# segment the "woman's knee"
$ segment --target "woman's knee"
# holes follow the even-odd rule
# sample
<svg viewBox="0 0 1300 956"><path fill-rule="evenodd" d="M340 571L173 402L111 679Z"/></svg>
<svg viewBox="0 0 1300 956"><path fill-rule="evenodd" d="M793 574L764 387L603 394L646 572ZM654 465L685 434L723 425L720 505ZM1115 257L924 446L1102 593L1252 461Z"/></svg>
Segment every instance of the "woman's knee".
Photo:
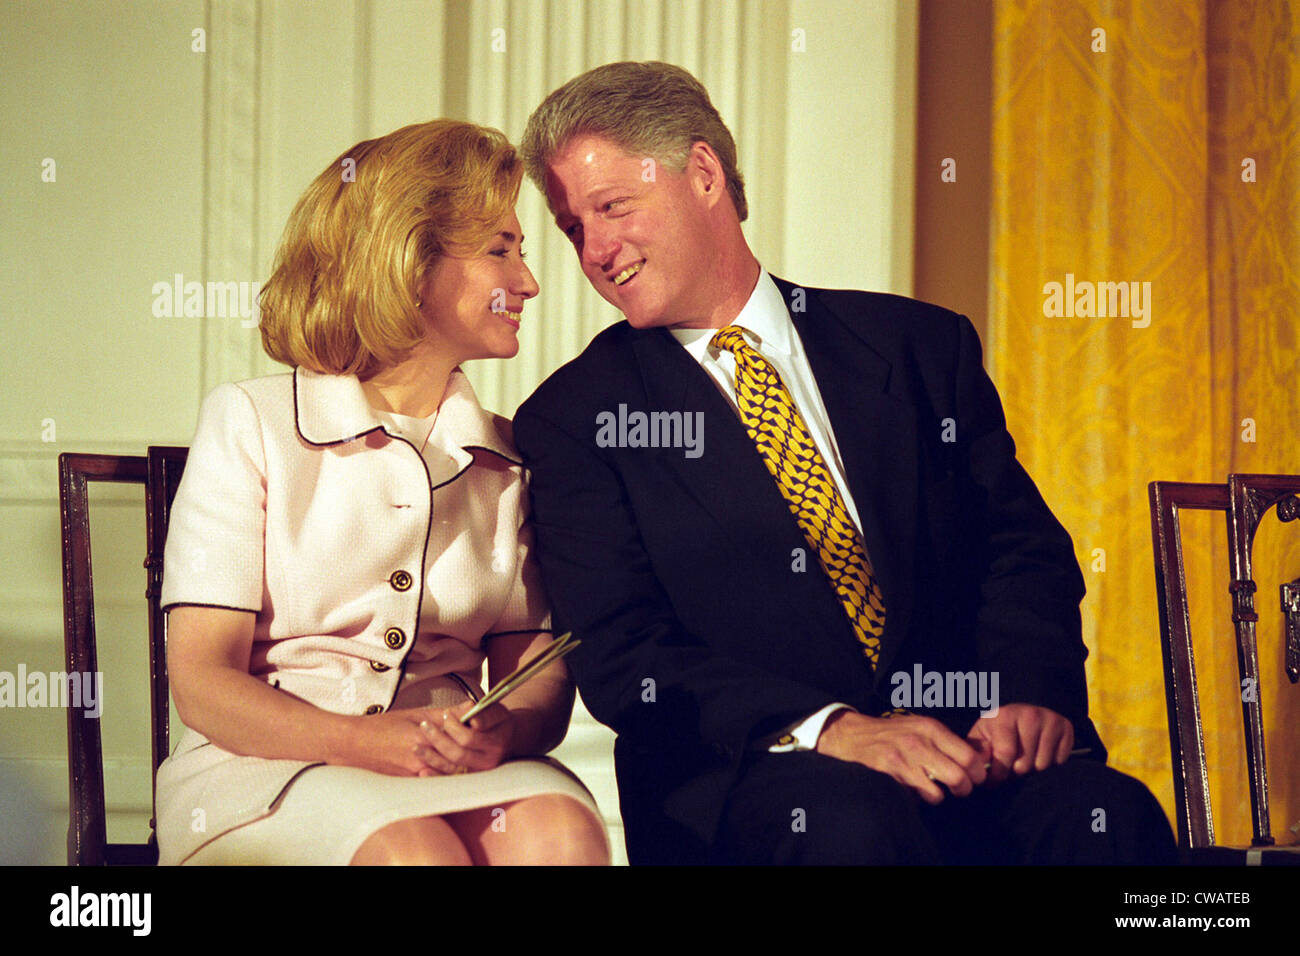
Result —
<svg viewBox="0 0 1300 956"><path fill-rule="evenodd" d="M604 824L599 817L580 801L562 794L544 794L519 800L505 806L492 825L492 835L505 838L495 842L508 845L508 857L499 861L515 864L568 865L607 865L610 861L610 852Z"/></svg>
<svg viewBox="0 0 1300 956"><path fill-rule="evenodd" d="M397 821L376 831L367 838L352 857L350 865L472 865L471 856L455 830L439 817L422 817Z"/></svg>

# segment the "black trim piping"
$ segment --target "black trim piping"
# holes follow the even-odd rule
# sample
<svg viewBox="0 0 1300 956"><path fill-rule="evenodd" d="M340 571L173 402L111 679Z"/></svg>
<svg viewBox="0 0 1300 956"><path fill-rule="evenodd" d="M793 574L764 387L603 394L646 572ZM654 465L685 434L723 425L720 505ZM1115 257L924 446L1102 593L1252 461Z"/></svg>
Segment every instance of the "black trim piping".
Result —
<svg viewBox="0 0 1300 956"><path fill-rule="evenodd" d="M198 602L178 601L164 606L160 609L164 612L170 612L173 608L185 606L232 610L260 614L262 610L219 604L214 604Z"/></svg>
<svg viewBox="0 0 1300 956"><path fill-rule="evenodd" d="M553 628L540 628L538 629L522 629L488 633L483 635L483 639L499 636L506 636L515 634L542 633L554 634Z"/></svg>
<svg viewBox="0 0 1300 956"><path fill-rule="evenodd" d="M471 701L477 703L480 698L466 681L455 671L445 676L448 676L461 686Z"/></svg>
<svg viewBox="0 0 1300 956"><path fill-rule="evenodd" d="M393 436L380 424L349 437L322 442L318 442L308 438L302 432L300 426L300 413L298 401L298 377L299 367L295 366L293 372L292 390L294 406L294 417L295 431L304 442L317 447L327 447L347 443L377 431L383 431L391 438L397 438L400 436Z"/></svg>
<svg viewBox="0 0 1300 956"><path fill-rule="evenodd" d="M516 466L523 467L525 463L520 459L514 458L497 449L483 445L462 445L462 449L467 451L482 450L493 454L507 461Z"/></svg>

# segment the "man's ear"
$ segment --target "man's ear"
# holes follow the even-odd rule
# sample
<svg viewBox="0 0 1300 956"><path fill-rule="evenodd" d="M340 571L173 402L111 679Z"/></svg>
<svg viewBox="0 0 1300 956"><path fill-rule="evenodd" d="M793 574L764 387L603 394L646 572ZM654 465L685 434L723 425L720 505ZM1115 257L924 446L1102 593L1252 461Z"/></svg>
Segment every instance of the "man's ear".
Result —
<svg viewBox="0 0 1300 956"><path fill-rule="evenodd" d="M722 164L714 150L707 142L700 140L693 143L687 158L685 171L691 178L692 182L711 209L726 193L726 179Z"/></svg>

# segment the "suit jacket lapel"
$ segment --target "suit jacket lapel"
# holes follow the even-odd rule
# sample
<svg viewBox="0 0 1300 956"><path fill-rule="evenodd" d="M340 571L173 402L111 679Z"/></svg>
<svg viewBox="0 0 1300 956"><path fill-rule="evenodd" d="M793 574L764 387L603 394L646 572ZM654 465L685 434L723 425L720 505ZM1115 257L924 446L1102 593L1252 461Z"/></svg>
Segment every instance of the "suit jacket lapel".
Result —
<svg viewBox="0 0 1300 956"><path fill-rule="evenodd" d="M652 329L637 333L634 343L641 370L649 410L703 412L704 435L703 452L694 460L677 451L664 455L663 460L682 477L685 489L726 528L743 527L737 522L778 519L791 521L802 542L802 535L746 430L711 378L665 329Z"/></svg>
<svg viewBox="0 0 1300 956"><path fill-rule="evenodd" d="M822 303L816 291L803 289L801 310L792 284L776 279L804 347L833 429L849 487L863 525L864 541L886 602L886 627L876 676L879 681L907 631L912 612L918 488L917 479L918 460L915 411L889 394L893 369L862 334L868 317L856 316L852 326Z"/></svg>

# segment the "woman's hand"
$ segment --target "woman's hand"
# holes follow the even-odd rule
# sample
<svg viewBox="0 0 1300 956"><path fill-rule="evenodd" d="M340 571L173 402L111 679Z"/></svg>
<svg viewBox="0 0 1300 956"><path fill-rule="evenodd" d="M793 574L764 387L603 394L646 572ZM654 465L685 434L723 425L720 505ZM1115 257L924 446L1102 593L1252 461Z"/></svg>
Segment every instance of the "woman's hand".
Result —
<svg viewBox="0 0 1300 956"><path fill-rule="evenodd" d="M441 711L428 708L399 710L377 715L349 717L350 726L342 747L328 758L329 763L356 767L390 775L403 776L430 776L454 772L454 768L434 751L421 725L422 721L440 719Z"/></svg>
<svg viewBox="0 0 1300 956"><path fill-rule="evenodd" d="M473 718L469 726L462 725L457 718L473 706L471 701L453 708L421 708L401 709L378 715L354 717L346 746L329 761L392 775L413 776L449 775L493 768L498 765L507 753L513 734L513 718L503 707L494 705Z"/></svg>
<svg viewBox="0 0 1300 956"><path fill-rule="evenodd" d="M513 715L501 704L494 704L478 714L465 726L458 718L473 706L471 701L453 708L434 710L421 710L420 714L431 715L422 718L419 724L433 751L422 756L428 764L443 773L460 773L491 769L499 765L509 752L514 739L515 723Z"/></svg>

